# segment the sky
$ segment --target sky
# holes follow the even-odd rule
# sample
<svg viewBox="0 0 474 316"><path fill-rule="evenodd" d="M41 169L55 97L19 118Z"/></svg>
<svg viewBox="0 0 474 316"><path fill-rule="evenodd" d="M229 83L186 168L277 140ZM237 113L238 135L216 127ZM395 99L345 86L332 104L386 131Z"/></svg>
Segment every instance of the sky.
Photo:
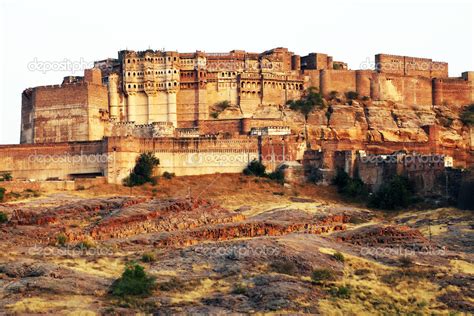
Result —
<svg viewBox="0 0 474 316"><path fill-rule="evenodd" d="M382 53L431 58L436 61L449 61L449 76L460 76L463 71L474 70L473 27L473 1L451 0L447 1L427 0L368 1L260 0L219 1L215 0L133 1L106 1L0 0L0 144L18 144L20 137L21 109L21 93L25 88L60 83L65 75L81 75L84 68L89 68L93 61L112 57L116 59L118 50L127 49L133 50L162 49L183 52L192 52L199 50L209 52L225 52L236 49L252 52L260 52L276 47L286 47L300 56L312 52L328 53L336 60L347 62L352 70L367 67L377 53Z"/></svg>

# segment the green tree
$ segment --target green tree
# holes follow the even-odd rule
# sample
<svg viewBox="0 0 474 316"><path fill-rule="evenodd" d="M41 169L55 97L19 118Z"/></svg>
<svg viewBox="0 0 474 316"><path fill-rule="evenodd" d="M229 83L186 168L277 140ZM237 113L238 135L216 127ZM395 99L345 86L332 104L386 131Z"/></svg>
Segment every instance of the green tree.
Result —
<svg viewBox="0 0 474 316"><path fill-rule="evenodd" d="M259 161L255 159L249 163L249 164L243 171L244 175L253 175L259 177L264 177L266 174L265 169L266 171L266 167Z"/></svg>
<svg viewBox="0 0 474 316"><path fill-rule="evenodd" d="M135 166L133 170L129 176L123 180L123 184L130 187L132 186L141 185L148 182L152 182L153 169L160 164L159 160L150 152L142 153L138 158Z"/></svg>
<svg viewBox="0 0 474 316"><path fill-rule="evenodd" d="M472 126L474 126L474 104L471 104L464 109L461 115L461 120L462 120L464 124Z"/></svg>
<svg viewBox="0 0 474 316"><path fill-rule="evenodd" d="M309 148L309 143L307 129L307 122L309 114L315 109L317 108L321 109L324 108L324 103L323 98L320 93L317 92L317 88L313 87L309 87L303 94L299 100L291 100L287 102L287 104L291 110L299 112L303 114L305 122L304 125L305 137L307 142Z"/></svg>
<svg viewBox="0 0 474 316"><path fill-rule="evenodd" d="M382 184L378 191L372 195L369 201L369 206L384 209L391 210L396 209L402 207L407 207L412 203L414 190L412 185L408 178L402 176L398 176L393 177L389 182Z"/></svg>
<svg viewBox="0 0 474 316"><path fill-rule="evenodd" d="M155 278L147 275L143 267L135 263L127 265L121 277L115 281L112 285L111 291L114 296L127 296L132 295L134 296L149 295L155 286Z"/></svg>

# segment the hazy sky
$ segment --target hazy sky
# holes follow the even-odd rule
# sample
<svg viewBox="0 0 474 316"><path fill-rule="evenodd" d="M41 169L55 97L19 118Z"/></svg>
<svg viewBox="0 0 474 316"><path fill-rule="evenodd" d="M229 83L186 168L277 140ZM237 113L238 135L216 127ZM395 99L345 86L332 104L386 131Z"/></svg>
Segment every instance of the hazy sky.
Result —
<svg viewBox="0 0 474 316"><path fill-rule="evenodd" d="M25 88L50 84L59 84L64 76L71 74L82 75L82 71L39 71L42 65L58 65L65 60L80 68L86 67L96 60L117 56L117 52L122 49L143 50L147 48L173 50L188 52L199 50L210 52L224 52L234 49L259 52L276 47L283 46L300 55L312 52L323 52L332 55L335 59L348 62L351 69L358 69L377 53L385 53L423 57L449 62L450 76L459 76L463 70L474 70L473 51L473 4L469 1L297 1L261 1L257 0L219 1L194 0L152 1L42 1L0 0L0 144L19 142L21 105L21 93Z"/></svg>

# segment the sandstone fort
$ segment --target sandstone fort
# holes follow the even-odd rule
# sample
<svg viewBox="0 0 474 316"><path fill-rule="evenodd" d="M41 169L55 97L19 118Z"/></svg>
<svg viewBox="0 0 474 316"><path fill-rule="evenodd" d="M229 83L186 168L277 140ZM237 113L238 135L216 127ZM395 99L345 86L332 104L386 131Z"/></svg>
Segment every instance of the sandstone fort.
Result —
<svg viewBox="0 0 474 316"><path fill-rule="evenodd" d="M448 77L448 63L422 58L381 54L376 55L373 69L349 70L346 62L333 60L329 54L316 53L300 56L284 48L276 48L260 53L251 53L239 50L222 53L158 51L120 51L117 57L96 61L93 68L84 70L84 76L67 76L60 85L28 88L21 94L21 145L0 145L0 172L10 172L15 179L34 180L65 180L100 177L111 183L120 183L129 173L140 153L151 150L160 160L159 172L169 171L181 175L239 172L253 159L260 159L272 170L280 164L289 161L314 164L322 170L332 170L339 166L353 174L357 160L366 155L390 154L397 151L449 157L449 164L465 167L473 164L474 129L464 124L459 117L463 109L474 102L474 72L468 70L457 77ZM312 112L308 117L306 134L304 117L287 106L289 101L300 99L310 87L323 96L326 107ZM368 183L381 176L368 171L365 179ZM426 166L414 165L415 170Z"/></svg>

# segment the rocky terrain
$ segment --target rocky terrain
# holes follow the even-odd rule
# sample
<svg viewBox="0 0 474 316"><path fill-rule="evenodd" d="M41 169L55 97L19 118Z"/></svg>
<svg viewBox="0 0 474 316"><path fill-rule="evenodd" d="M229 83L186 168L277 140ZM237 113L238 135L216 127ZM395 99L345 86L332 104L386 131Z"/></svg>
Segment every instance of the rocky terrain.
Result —
<svg viewBox="0 0 474 316"><path fill-rule="evenodd" d="M72 192L42 192L40 196L0 204L0 211L8 215L8 222L0 224L0 308L1 314L129 314L139 312L162 314L177 313L298 313L335 315L384 314L469 314L474 312L474 254L473 213L449 208L419 211L411 210L395 213L385 213L356 205L342 203L331 187L287 185L283 186L270 181L237 175L208 176L161 179L155 187L148 185L131 190L110 185ZM140 263L148 273L156 278L157 286L149 296L120 298L111 295L110 286L122 273L126 264L133 261ZM327 279L317 281L321 272Z"/></svg>
<svg viewBox="0 0 474 316"><path fill-rule="evenodd" d="M461 108L455 108L445 105L407 105L390 101L350 100L341 95L330 100L325 100L325 109L315 110L308 116L308 131L312 141L321 139L326 140L349 140L358 141L363 140L397 142L428 142L428 135L421 127L429 125L438 125L440 129L438 141L446 146L468 147L470 143L470 130L460 119ZM295 132L304 132L304 119L302 115L285 107L280 108L268 106L257 109L253 116L257 118L264 118L281 119ZM220 117L225 118L233 118L240 117L240 112L230 108L225 110Z"/></svg>

